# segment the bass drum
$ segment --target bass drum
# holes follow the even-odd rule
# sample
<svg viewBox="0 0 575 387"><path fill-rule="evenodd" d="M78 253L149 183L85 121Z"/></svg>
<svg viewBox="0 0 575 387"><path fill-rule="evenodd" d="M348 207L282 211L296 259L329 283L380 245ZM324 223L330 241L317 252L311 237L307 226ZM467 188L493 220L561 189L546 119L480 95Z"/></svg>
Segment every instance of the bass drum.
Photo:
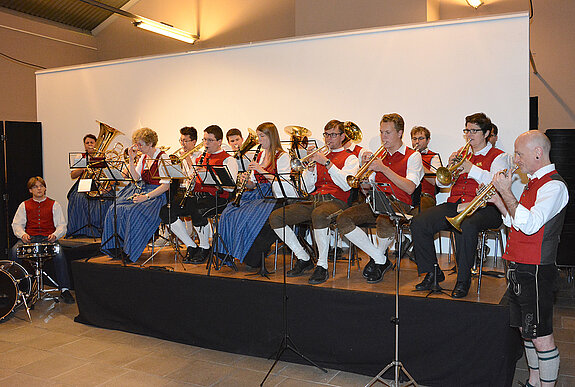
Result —
<svg viewBox="0 0 575 387"><path fill-rule="evenodd" d="M35 301L34 299L37 295L37 284L32 274L33 270L32 266L25 262L24 265L28 266L28 270L20 264L13 261L0 260L0 321L8 315L25 301L29 307Z"/></svg>

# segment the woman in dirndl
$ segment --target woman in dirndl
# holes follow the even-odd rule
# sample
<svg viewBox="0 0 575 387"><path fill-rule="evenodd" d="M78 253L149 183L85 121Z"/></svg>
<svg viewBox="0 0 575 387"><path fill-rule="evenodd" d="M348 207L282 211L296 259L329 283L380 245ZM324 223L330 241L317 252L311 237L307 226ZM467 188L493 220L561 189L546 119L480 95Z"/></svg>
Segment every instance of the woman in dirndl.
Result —
<svg viewBox="0 0 575 387"><path fill-rule="evenodd" d="M166 177L164 162L169 162L168 156L162 151L156 148L158 137L156 132L148 128L143 128L134 132L132 136L133 145L128 148L129 164L129 172L135 182L123 189L117 200L115 214L113 204L109 209L106 215L102 240L102 251L111 256L135 262L139 259L147 244L160 224L159 210L166 202L166 193L169 188L170 181ZM135 161L137 153L141 153L139 160ZM117 222L116 235L114 235L115 229L114 222ZM115 250L118 245L120 251Z"/></svg>
<svg viewBox="0 0 575 387"><path fill-rule="evenodd" d="M269 215L275 209L277 200L271 198L272 192L271 186L276 173L285 177L290 171L290 162L289 157L282 147L276 126L269 121L258 126L256 131L261 147L261 151L249 165L250 180L247 184L248 190L243 193L239 207L229 204L223 212L220 219L219 228L224 244L218 243L218 251L223 254L227 253L250 267L260 267L262 255L268 252L276 237L268 222Z"/></svg>

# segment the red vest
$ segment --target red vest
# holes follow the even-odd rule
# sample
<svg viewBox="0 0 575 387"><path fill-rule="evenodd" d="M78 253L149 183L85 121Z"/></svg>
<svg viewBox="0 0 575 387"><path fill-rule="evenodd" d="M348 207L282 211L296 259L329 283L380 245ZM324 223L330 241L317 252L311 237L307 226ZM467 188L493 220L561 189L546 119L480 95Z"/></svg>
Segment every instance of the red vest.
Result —
<svg viewBox="0 0 575 387"><path fill-rule="evenodd" d="M435 185L432 184L427 181L424 176L421 182L422 192L422 194L425 193L430 195L435 198ZM424 166L431 170L433 168L430 168L433 157L437 155L438 154L434 152L429 150L425 153L421 153L422 161Z"/></svg>
<svg viewBox="0 0 575 387"><path fill-rule="evenodd" d="M281 152L280 151L276 152L276 153L274 162L264 168L268 173L273 174L276 172L277 168L277 161L280 156L281 156ZM256 179L260 184L269 182L268 178L265 176L256 171L255 170L254 175ZM261 159L263 158L264 152L260 152L260 153L257 158L257 162L260 163Z"/></svg>
<svg viewBox="0 0 575 387"><path fill-rule="evenodd" d="M382 160L383 164L387 166L400 176L405 177L407 172L407 163L410 156L416 152L412 148L406 147L405 155L398 151L397 151L392 155L387 154ZM395 195L397 199L407 204L412 205L412 200L411 195L402 190L393 183L381 172L376 172L375 178L375 182L380 183L387 183L391 186L380 187L382 191Z"/></svg>
<svg viewBox="0 0 575 387"><path fill-rule="evenodd" d="M455 183L452 188L447 202L454 203L461 199L461 202L468 202L474 199L477 194L477 189L479 185L474 179L468 178L468 173L461 174ZM485 156L481 155L474 155L469 159L473 164L482 169L489 171L492 163L496 157L503 153L503 151L492 147Z"/></svg>
<svg viewBox="0 0 575 387"><path fill-rule="evenodd" d="M357 145L356 144L353 150L354 151L349 151L357 157L359 158L359 155L360 153L363 148L361 146ZM361 160L360 161L361 163Z"/></svg>
<svg viewBox="0 0 575 387"><path fill-rule="evenodd" d="M329 194L342 201L347 202L349 195L349 190L347 191L342 190L339 186L334 183L328 171L324 165L318 163L316 164L317 172L317 179L315 185L316 189L312 193L312 195ZM337 152L331 152L326 156L334 165L340 169L344 167L347 158L352 156L352 152L345 150Z"/></svg>
<svg viewBox="0 0 575 387"><path fill-rule="evenodd" d="M159 172L159 160L165 152L161 151L150 167L149 169L143 169L141 176L143 181L149 184L156 185L160 185ZM143 165L145 168L146 159L148 158L147 155L143 155L144 159L143 161Z"/></svg>
<svg viewBox="0 0 575 387"><path fill-rule="evenodd" d="M56 229L53 220L53 213L52 211L55 201L47 197L43 202L35 202L32 198L25 201L26 217L26 223L25 230L28 235L33 236L48 236L56 231Z"/></svg>
<svg viewBox="0 0 575 387"><path fill-rule="evenodd" d="M202 165L223 165L225 160L229 157L231 157L226 151L222 151L216 154L206 153ZM217 189L215 186L204 186L201 181L199 177L196 177L196 183L194 191L199 192L205 192L215 196ZM224 198L229 198L229 192L225 191L220 196ZM195 160L197 165L200 161L201 155Z"/></svg>
<svg viewBox="0 0 575 387"><path fill-rule="evenodd" d="M507 260L519 263L538 265L555 264L556 255L560 236L566 211L566 206L556 215L552 218L537 232L531 235L527 235L511 226L507 239L507 246L503 258ZM534 206L539 188L551 180L562 180L555 170L548 173L541 178L530 180L526 186L521 196L519 203L529 210Z"/></svg>

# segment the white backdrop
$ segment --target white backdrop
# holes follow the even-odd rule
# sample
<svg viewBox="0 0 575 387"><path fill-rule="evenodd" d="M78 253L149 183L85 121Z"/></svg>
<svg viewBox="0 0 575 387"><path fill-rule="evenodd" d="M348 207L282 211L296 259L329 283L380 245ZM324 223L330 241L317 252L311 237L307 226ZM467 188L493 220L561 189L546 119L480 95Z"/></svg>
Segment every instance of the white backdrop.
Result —
<svg viewBox="0 0 575 387"><path fill-rule="evenodd" d="M145 125L159 132L160 144L178 148L179 128L191 124L201 132L209 124L219 124L225 131L232 127L241 128L244 133L265 121L273 121L282 132L285 125L302 125L312 130L315 137L320 138L325 123L331 119L350 120L358 124L364 134L363 144L374 150L379 145L378 124L383 113L397 112L404 117L406 124L405 144L410 145L409 130L415 125L424 125L432 131L431 149L440 152L444 160L464 143L462 133L465 115L483 111L498 125L500 132L499 148L512 152L515 136L528 129L529 68L528 63L529 30L527 13L484 18L420 24L294 39L172 55L93 64L37 72L38 121L43 124L44 172L50 196L66 206L66 193L71 185L68 168L68 152L82 151L82 136L88 132L98 134L98 119L124 132L129 137L118 139L127 144L132 131Z"/></svg>

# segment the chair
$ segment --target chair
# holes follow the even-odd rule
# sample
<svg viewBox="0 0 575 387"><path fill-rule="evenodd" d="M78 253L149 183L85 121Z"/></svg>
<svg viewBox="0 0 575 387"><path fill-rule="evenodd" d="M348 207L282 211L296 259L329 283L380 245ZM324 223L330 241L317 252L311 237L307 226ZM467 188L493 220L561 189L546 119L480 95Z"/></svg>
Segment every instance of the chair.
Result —
<svg viewBox="0 0 575 387"><path fill-rule="evenodd" d="M501 249L501 256L504 252L503 239L503 234L506 230L503 228L499 228L495 229L487 229L480 232L478 236L478 248L479 252L478 256L479 264L479 268L477 271L477 260L471 273L477 274L478 276L477 294L480 295L481 284L483 272L483 263L487 257L487 253L486 244L487 238L491 237L495 239L494 260L493 267L497 266L498 251L498 247L502 248ZM497 277L504 276L504 273L494 273L493 275Z"/></svg>

